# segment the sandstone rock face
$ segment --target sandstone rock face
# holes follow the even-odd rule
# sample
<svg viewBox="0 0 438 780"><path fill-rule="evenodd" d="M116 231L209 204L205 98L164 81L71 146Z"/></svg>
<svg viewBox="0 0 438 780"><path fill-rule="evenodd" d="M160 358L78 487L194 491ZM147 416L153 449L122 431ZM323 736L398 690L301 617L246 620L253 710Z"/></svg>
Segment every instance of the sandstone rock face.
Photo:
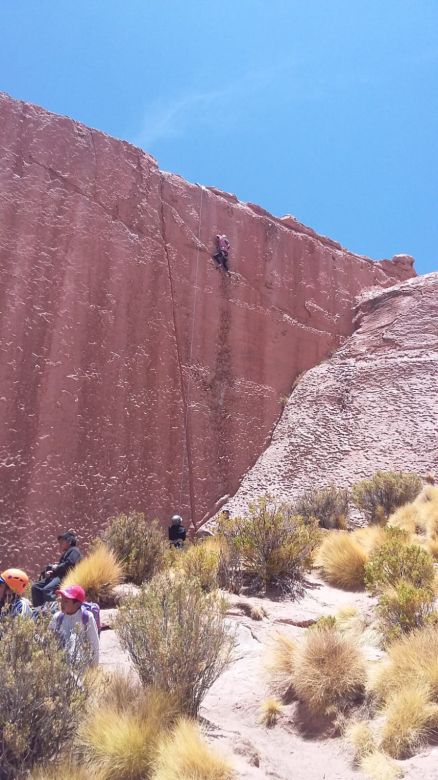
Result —
<svg viewBox="0 0 438 780"><path fill-rule="evenodd" d="M372 290L362 295L356 314L357 330L333 356L308 372L296 386L268 447L245 478L238 492L226 507L236 512L243 510L247 502L255 494L270 493L287 500L316 485L321 487L332 483L346 487L363 478L369 477L378 469L415 471L421 474L438 472L438 272L397 284L386 290Z"/></svg>
<svg viewBox="0 0 438 780"><path fill-rule="evenodd" d="M386 287L414 275L411 258L376 263L348 252L290 218L276 219L259 207L238 202L233 195L190 184L178 177L160 172L154 159L137 148L64 118L1 95L0 108L0 562L35 567L54 556L53 535L67 527L75 527L84 542L94 537L110 515L124 510L143 510L164 520L176 510L199 526L237 486L265 447L281 411L280 399L288 394L295 378L327 357L352 331L352 304L357 293L374 285ZM211 260L216 233L226 233L232 243L229 278Z"/></svg>

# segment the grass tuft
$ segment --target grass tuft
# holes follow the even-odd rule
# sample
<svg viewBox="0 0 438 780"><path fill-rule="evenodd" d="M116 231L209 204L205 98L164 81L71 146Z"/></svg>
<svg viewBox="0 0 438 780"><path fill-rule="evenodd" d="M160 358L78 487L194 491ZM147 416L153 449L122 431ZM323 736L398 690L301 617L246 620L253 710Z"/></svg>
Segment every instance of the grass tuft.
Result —
<svg viewBox="0 0 438 780"><path fill-rule="evenodd" d="M359 764L362 759L376 750L376 745L375 738L367 721L360 721L354 723L347 728L346 735L347 740L351 743L355 751L355 764Z"/></svg>
<svg viewBox="0 0 438 780"><path fill-rule="evenodd" d="M278 720L278 717L282 714L283 708L281 702L277 698L271 697L263 702L260 708L260 720L261 724L269 728L275 726Z"/></svg>
<svg viewBox="0 0 438 780"><path fill-rule="evenodd" d="M380 751L377 750L363 757L360 763L361 770L372 780L396 780L404 775L400 767L386 755Z"/></svg>
<svg viewBox="0 0 438 780"><path fill-rule="evenodd" d="M267 662L267 666L274 688L283 696L287 696L293 692L293 681L295 666L295 659L297 651L297 643L284 634L277 634L271 647Z"/></svg>
<svg viewBox="0 0 438 780"><path fill-rule="evenodd" d="M366 678L364 661L356 644L343 636L336 630L315 630L307 633L304 640L299 646L294 663L293 686L298 698L306 704L310 710L325 714L333 708L346 708L361 697L364 692Z"/></svg>
<svg viewBox="0 0 438 780"><path fill-rule="evenodd" d="M159 746L154 770L152 776L152 780L231 780L236 776L229 762L212 750L202 739L197 724L191 720L181 719L173 733L170 737L162 740Z"/></svg>
<svg viewBox="0 0 438 780"><path fill-rule="evenodd" d="M336 587L348 590L356 591L364 589L365 566L367 559L367 554L363 547L354 539L354 535L344 531L333 531L326 536L317 554L316 565L320 568L322 576L325 580Z"/></svg>
<svg viewBox="0 0 438 780"><path fill-rule="evenodd" d="M271 656L270 671L276 689L284 695L292 693L312 711L319 714L333 714L333 710L343 710L363 696L366 678L364 662L356 643L344 637L337 631L330 628L321 628L315 627L297 644L282 635L278 636Z"/></svg>
<svg viewBox="0 0 438 780"><path fill-rule="evenodd" d="M87 595L87 599L94 601L101 601L107 599L111 594L113 588L121 582L123 578L123 567L114 554L105 544L99 543L93 551L79 562L75 567L68 572L62 583L62 587L75 584L83 587Z"/></svg>
<svg viewBox="0 0 438 780"><path fill-rule="evenodd" d="M405 687L392 695L390 700L382 712L385 718L382 734L381 748L393 758L404 759L414 755L426 743L433 726L437 721L438 706L430 701L428 688L423 685L415 684L409 687Z"/></svg>
<svg viewBox="0 0 438 780"><path fill-rule="evenodd" d="M411 687L416 685L425 686L429 689L432 701L438 702L438 628L434 626L429 626L411 632L389 646L387 659L377 674L373 684L374 692L381 701L388 702L391 696L405 687Z"/></svg>

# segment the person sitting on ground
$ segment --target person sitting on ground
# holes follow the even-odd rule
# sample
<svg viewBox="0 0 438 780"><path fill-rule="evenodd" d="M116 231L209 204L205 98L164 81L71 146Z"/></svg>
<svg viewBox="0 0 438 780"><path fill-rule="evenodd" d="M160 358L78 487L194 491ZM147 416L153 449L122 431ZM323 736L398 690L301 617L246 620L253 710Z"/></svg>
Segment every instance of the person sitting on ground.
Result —
<svg viewBox="0 0 438 780"><path fill-rule="evenodd" d="M168 535L171 546L178 547L182 547L186 538L186 530L183 525L182 517L179 515L173 515L171 518L169 527L168 531Z"/></svg>
<svg viewBox="0 0 438 780"><path fill-rule="evenodd" d="M2 572L0 576L0 617L10 616L14 617L19 616L26 617L30 617L32 613L30 601L26 598L23 595L29 582L29 579L26 573L20 569L10 568Z"/></svg>
<svg viewBox="0 0 438 780"><path fill-rule="evenodd" d="M225 271L228 272L228 256L230 248L230 243L226 235L216 235L216 241L217 249L213 256L213 257L219 265L222 265Z"/></svg>
<svg viewBox="0 0 438 780"><path fill-rule="evenodd" d="M57 537L61 554L58 564L53 564L46 567L40 576L40 580L32 585L32 603L34 607L40 607L47 602L55 601L55 592L68 571L72 569L80 560L82 556L77 546L75 531L70 530L65 533L61 534Z"/></svg>
<svg viewBox="0 0 438 780"><path fill-rule="evenodd" d="M99 637L96 623L93 614L83 606L86 598L85 590L80 585L72 585L56 591L56 595L61 596L60 610L56 612L50 623L50 627L55 631L59 638L62 646L66 649L69 655L75 654L77 637L84 636L90 649L90 665L95 666L99 661Z"/></svg>

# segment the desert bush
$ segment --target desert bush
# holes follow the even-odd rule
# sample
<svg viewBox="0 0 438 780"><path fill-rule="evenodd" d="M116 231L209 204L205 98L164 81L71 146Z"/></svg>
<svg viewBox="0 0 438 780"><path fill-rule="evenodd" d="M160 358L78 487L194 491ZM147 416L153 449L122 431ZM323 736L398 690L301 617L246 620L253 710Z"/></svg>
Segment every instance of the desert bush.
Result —
<svg viewBox="0 0 438 780"><path fill-rule="evenodd" d="M345 709L364 695L366 677L364 660L356 644L335 630L315 628L307 633L302 641L294 643L284 637L278 638L276 652L271 658L270 670L277 690L283 689L285 695L292 693L312 711L321 714L332 714L334 709Z"/></svg>
<svg viewBox="0 0 438 780"><path fill-rule="evenodd" d="M408 758L418 751L427 741L432 729L438 725L438 705L430 701L428 687L417 683L409 687L405 686L393 694L382 713L385 719L382 732L381 748L393 758L402 759Z"/></svg>
<svg viewBox="0 0 438 780"><path fill-rule="evenodd" d="M235 565L239 567L254 590L264 592L271 588L293 595L302 590L302 582L304 571L310 564L311 556L319 541L319 532L316 521L307 522L302 518L294 515L291 505L277 502L271 498L265 496L248 505L248 516L241 518L222 519L219 524L219 532L235 555Z"/></svg>
<svg viewBox="0 0 438 780"><path fill-rule="evenodd" d="M407 472L389 472L379 471L372 478L358 482L352 488L352 501L363 513L368 522L383 524L394 511L399 507L414 500L422 488L422 481L419 475Z"/></svg>
<svg viewBox="0 0 438 780"><path fill-rule="evenodd" d="M221 555L220 541L216 539L206 539L195 544L180 553L176 562L177 568L185 574L189 579L197 579L204 591L210 591L218 587L218 577Z"/></svg>
<svg viewBox="0 0 438 780"><path fill-rule="evenodd" d="M76 679L83 677L86 659L79 651L68 659L55 640L53 632L43 618L36 622L31 620L3 619L1 625L0 658L0 777L4 780L15 780L25 776L28 770L44 761L54 758L72 740L79 718L84 711L88 690L86 678L79 687Z"/></svg>
<svg viewBox="0 0 438 780"><path fill-rule="evenodd" d="M103 602L111 597L113 588L121 582L123 578L123 567L114 554L104 543L98 543L95 548L72 569L68 572L62 583L62 587L75 584L81 586L86 592L88 600Z"/></svg>
<svg viewBox="0 0 438 780"><path fill-rule="evenodd" d="M379 700L388 701L398 691L405 687L413 687L417 685L429 688L431 699L438 704L438 628L434 626L427 626L423 628L415 630L392 643L388 648L387 661L381 665L373 684L374 692Z"/></svg>
<svg viewBox="0 0 438 780"><path fill-rule="evenodd" d="M195 716L202 700L209 688L229 663L234 640L224 621L225 605L216 593L205 593L198 580L189 580L178 572L163 572L143 587L139 595L126 602L119 610L116 628L124 648L128 650L140 678L145 685L153 685L174 696L184 712Z"/></svg>
<svg viewBox="0 0 438 780"><path fill-rule="evenodd" d="M178 714L173 700L157 689L151 688L143 690L135 688L132 679L128 685L128 689L135 697L129 701L120 686L123 678L120 677L108 685L112 691L107 696L107 701L98 701L90 710L87 717L80 725L76 739L76 745L80 752L81 762L89 768L90 777L96 772L101 773L106 780L144 780L150 776L161 732L171 728Z"/></svg>
<svg viewBox="0 0 438 780"><path fill-rule="evenodd" d="M369 590L376 592L400 580L407 582L418 588L426 588L433 589L435 577L434 561L427 551L416 545L406 544L406 533L392 527L392 529L387 528L385 533L387 540L375 548L365 566L365 584Z"/></svg>
<svg viewBox="0 0 438 780"><path fill-rule="evenodd" d="M152 780L233 780L235 774L230 764L209 747L202 739L196 723L183 718L177 725L170 737L163 739L159 747Z"/></svg>
<svg viewBox="0 0 438 780"><path fill-rule="evenodd" d="M277 699L273 697L268 697L262 704L260 708L260 723L268 728L271 728L276 725L277 721L283 710L281 702Z"/></svg>
<svg viewBox="0 0 438 780"><path fill-rule="evenodd" d="M360 769L372 780L397 780L397 778L403 777L403 770L397 764L381 751L376 750L364 756L360 762Z"/></svg>
<svg viewBox="0 0 438 780"><path fill-rule="evenodd" d="M345 529L347 524L349 511L349 495L347 490L337 488L334 484L321 489L313 489L308 491L300 497L294 503L294 512L308 521L315 517L320 527L326 529Z"/></svg>
<svg viewBox="0 0 438 780"><path fill-rule="evenodd" d="M320 568L322 577L328 582L336 587L348 590L360 590L364 588L365 566L367 559L367 554L363 546L356 541L353 534L343 531L332 531L325 537L317 554L315 563Z"/></svg>
<svg viewBox="0 0 438 780"><path fill-rule="evenodd" d="M380 618L383 635L387 643L397 639L403 634L423 626L434 612L434 592L429 588L417 588L409 582L400 579L392 586L385 589L379 598L378 613Z"/></svg>
<svg viewBox="0 0 438 780"><path fill-rule="evenodd" d="M165 564L168 545L163 529L157 520L147 520L143 513L133 512L128 514L122 514L112 518L103 535L103 540L123 565L126 579L138 585L150 579L157 573L163 569Z"/></svg>

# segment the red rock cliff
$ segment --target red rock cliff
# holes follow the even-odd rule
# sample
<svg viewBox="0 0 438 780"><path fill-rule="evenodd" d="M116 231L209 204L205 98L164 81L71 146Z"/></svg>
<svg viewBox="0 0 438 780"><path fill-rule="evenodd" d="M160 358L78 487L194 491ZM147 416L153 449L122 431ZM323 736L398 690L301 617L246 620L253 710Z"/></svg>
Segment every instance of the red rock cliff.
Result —
<svg viewBox="0 0 438 780"><path fill-rule="evenodd" d="M110 514L134 508L165 519L175 509L198 524L213 511L222 497L235 492L243 475L264 449L280 413L282 396L287 395L296 376L322 361L352 330L352 303L358 292L373 285L387 286L413 275L412 261L403 257L377 263L343 250L337 243L319 236L290 217L279 220L258 207L238 202L235 196L191 184L159 170L153 158L134 147L72 121L2 95L0 99L0 516L1 520L0 563L35 566L53 555L52 536L62 528L74 526L85 540L93 537ZM231 242L231 278L216 268L211 258L215 233L226 232Z"/></svg>

